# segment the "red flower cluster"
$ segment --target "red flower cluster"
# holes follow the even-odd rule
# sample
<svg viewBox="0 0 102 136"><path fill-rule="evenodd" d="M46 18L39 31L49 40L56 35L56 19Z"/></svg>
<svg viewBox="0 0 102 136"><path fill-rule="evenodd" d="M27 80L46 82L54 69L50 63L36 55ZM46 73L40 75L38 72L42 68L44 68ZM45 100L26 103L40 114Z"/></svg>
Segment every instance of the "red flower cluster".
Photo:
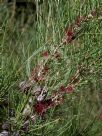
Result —
<svg viewBox="0 0 102 136"><path fill-rule="evenodd" d="M61 92L64 93L73 93L74 89L73 86L69 85L68 87L61 86L60 89Z"/></svg>
<svg viewBox="0 0 102 136"><path fill-rule="evenodd" d="M41 116L45 114L47 110L54 106L54 104L51 99L49 99L39 102L37 102L34 106L35 110L37 113L37 114L41 115Z"/></svg>

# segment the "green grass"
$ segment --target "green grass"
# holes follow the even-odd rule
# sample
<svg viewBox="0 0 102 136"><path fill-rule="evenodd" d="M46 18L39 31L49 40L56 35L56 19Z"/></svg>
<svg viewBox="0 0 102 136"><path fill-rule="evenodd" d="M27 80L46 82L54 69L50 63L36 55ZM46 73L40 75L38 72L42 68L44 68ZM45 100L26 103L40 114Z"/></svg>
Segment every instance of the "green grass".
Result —
<svg viewBox="0 0 102 136"><path fill-rule="evenodd" d="M42 61L41 53L48 49L52 54L54 49L60 42L64 35L66 26L74 22L78 15L88 15L91 11L100 7L102 16L102 0L87 0L83 1L79 0L51 0L47 1L44 1L42 5L38 6L37 21L34 21L34 25L29 27L24 33L19 30L18 20L14 26L12 23L12 29L9 25L10 14L8 10L2 5L0 5L0 10L2 11L0 14L0 33L1 55L1 78L0 105L0 125L7 120L11 120L12 124L12 131L18 131L22 125L24 121L22 114L22 110L26 105L29 96L22 94L18 86L21 81L28 79L33 69L37 63ZM95 19L92 21L87 22L84 26L86 28L75 42L62 46L59 50L61 53L63 59L60 62L54 59L49 62L51 67L50 73L43 84L48 88L50 95L57 89L62 85L67 85L72 77L76 72L79 64L84 66L81 78L80 76L81 81L78 86L76 86L74 93L66 95L64 104L60 105L53 109L48 110L44 121L38 117L35 123L30 123L29 133L23 135L30 136L82 136L102 136L102 116L101 119L97 117L101 108L102 102L101 97L102 99L102 44L102 20ZM16 118L9 118L8 112L10 108L14 109L16 114Z"/></svg>

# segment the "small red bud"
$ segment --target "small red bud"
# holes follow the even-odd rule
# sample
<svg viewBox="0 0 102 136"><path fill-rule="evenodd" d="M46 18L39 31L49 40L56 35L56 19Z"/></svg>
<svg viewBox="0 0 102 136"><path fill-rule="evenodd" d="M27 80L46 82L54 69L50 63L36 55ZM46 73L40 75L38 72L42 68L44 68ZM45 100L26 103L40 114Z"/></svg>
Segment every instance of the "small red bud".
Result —
<svg viewBox="0 0 102 136"><path fill-rule="evenodd" d="M97 16L97 12L94 10L95 11L91 11L91 14L93 17Z"/></svg>
<svg viewBox="0 0 102 136"><path fill-rule="evenodd" d="M44 57L48 57L49 56L49 52L47 51L46 51L42 53L43 58Z"/></svg>
<svg viewBox="0 0 102 136"><path fill-rule="evenodd" d="M60 87L60 91L64 92L65 91L65 87L63 85Z"/></svg>
<svg viewBox="0 0 102 136"><path fill-rule="evenodd" d="M74 89L70 84L68 87L66 87L65 91L66 89L66 93L71 93L75 90Z"/></svg>

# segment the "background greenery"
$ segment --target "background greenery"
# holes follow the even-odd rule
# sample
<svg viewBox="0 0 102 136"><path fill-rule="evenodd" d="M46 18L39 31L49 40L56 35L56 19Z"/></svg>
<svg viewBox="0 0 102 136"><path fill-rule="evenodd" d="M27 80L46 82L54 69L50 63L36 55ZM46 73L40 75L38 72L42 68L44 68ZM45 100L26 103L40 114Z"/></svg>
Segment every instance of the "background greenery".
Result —
<svg viewBox="0 0 102 136"><path fill-rule="evenodd" d="M32 25L30 25L25 29L21 28L20 24L21 22L22 16L13 23L13 21L11 22L10 18L13 12L11 8L4 4L0 4L0 28L1 60L1 80L0 87L1 85L0 98L0 124L9 118L9 109L13 108L17 116L14 120L17 127L11 129L18 129L22 124L22 117L19 118L22 107L25 103L27 96L23 95L23 97L18 87L20 81L28 79L32 70L38 61L42 60L41 55L42 51L46 49L52 49L54 45L59 43L64 34L65 29L67 25L73 23L77 16L81 15L85 15L89 14L93 10L97 10L100 6L102 10L102 0L47 0L49 1L44 0L42 4L38 5L36 0L37 8L37 13L36 18L34 14L34 16ZM72 75L74 75L77 69L78 64L83 64L85 68L82 76L82 80L81 84L77 87L74 94L67 95L65 99L65 103L55 108L56 109L49 110L44 121L38 118L35 124L30 124L29 134L23 134L29 136L66 136L101 136L102 134L102 97L102 44L102 19L100 20L95 19L94 21L90 21L85 24L85 29L82 35L73 43L65 46L60 49L64 60L59 63L57 61L53 61L52 66L54 71L52 71L52 76L48 80L47 84L51 93L52 88L58 88L60 85L68 83ZM56 75L56 71L60 71L61 73L60 77L54 76Z"/></svg>

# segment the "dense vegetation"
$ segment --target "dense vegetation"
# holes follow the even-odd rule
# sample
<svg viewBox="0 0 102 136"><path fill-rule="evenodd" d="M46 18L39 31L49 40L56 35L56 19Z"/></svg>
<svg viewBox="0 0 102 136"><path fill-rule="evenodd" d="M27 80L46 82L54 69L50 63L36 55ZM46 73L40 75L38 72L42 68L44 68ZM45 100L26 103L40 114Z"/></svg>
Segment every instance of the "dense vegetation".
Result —
<svg viewBox="0 0 102 136"><path fill-rule="evenodd" d="M0 136L5 136L3 132L11 136L20 136L24 135L29 136L102 136L102 44L102 0L53 0L45 1L39 5L37 0L35 3L36 9L30 12L24 8L19 12L15 13L14 8L6 3L1 3L0 8L0 34L1 56L0 85Z"/></svg>

